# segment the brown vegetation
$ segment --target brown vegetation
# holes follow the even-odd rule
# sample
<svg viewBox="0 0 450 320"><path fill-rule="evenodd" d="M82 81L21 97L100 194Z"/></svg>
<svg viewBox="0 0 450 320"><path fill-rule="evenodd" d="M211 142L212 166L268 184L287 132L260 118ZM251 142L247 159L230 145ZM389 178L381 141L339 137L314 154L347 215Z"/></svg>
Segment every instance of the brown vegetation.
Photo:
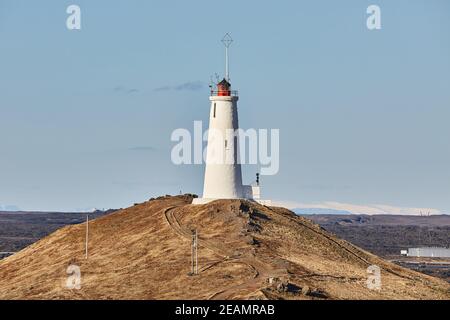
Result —
<svg viewBox="0 0 450 320"><path fill-rule="evenodd" d="M89 259L84 258L85 224L64 227L16 254L0 261L0 298L7 299L265 299L450 299L449 285L444 281L409 270L385 261L334 236L310 221L282 208L265 207L251 202L239 200L222 200L200 206L190 205L192 199L189 195L156 199L98 218L90 223ZM190 276L190 230L194 228L198 229L200 272L198 276ZM374 264L382 269L382 288L378 291L366 289L367 267ZM71 264L76 264L81 268L82 281L80 290L66 289L67 267Z"/></svg>

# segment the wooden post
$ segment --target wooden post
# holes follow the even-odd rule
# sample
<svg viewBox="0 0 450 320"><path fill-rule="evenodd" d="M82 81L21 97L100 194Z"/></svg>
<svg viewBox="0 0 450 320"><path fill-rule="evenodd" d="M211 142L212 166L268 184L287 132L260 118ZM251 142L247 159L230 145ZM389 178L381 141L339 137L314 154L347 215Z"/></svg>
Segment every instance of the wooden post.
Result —
<svg viewBox="0 0 450 320"><path fill-rule="evenodd" d="M191 252L191 275L198 275L198 234L196 228L195 230L191 230L192 234Z"/></svg>
<svg viewBox="0 0 450 320"><path fill-rule="evenodd" d="M85 248L85 259L88 259L88 248L89 232L89 215L87 215L86 222L86 231Z"/></svg>
<svg viewBox="0 0 450 320"><path fill-rule="evenodd" d="M195 231L195 261L196 259L195 263L196 267L195 274L198 275L198 237L197 228Z"/></svg>

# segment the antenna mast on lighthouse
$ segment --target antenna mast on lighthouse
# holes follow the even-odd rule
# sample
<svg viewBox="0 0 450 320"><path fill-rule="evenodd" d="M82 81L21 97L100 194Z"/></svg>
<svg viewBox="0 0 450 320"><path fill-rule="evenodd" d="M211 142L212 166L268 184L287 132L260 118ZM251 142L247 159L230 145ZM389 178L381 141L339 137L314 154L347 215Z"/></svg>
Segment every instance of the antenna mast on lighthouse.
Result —
<svg viewBox="0 0 450 320"><path fill-rule="evenodd" d="M226 33L222 40L221 40L225 47L225 78L228 82L230 81L229 74L229 59L228 50L230 46L233 41L229 33Z"/></svg>

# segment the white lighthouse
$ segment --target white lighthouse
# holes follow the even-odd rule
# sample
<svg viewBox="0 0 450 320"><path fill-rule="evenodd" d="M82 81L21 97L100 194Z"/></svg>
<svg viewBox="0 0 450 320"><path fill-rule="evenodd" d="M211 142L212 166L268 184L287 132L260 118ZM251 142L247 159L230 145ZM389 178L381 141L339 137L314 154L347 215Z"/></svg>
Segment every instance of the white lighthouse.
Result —
<svg viewBox="0 0 450 320"><path fill-rule="evenodd" d="M193 204L201 204L220 199L248 199L257 201L267 205L271 202L267 200L264 201L259 199L260 192L259 179L259 174L255 185L243 185L241 165L238 157L239 143L239 137L237 133L239 127L237 103L239 99L237 91L231 90L229 72L228 49L232 41L230 35L226 34L222 41L226 47L225 77L211 89L210 103L211 101L209 124L204 182L203 197L194 199Z"/></svg>

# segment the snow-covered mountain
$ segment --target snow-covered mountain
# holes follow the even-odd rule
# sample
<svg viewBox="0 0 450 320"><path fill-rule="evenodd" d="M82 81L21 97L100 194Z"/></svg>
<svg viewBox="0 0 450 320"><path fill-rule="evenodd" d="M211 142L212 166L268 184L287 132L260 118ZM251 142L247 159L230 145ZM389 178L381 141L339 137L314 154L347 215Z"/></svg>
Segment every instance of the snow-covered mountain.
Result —
<svg viewBox="0 0 450 320"><path fill-rule="evenodd" d="M20 208L14 205L4 205L0 204L0 211L20 211Z"/></svg>

